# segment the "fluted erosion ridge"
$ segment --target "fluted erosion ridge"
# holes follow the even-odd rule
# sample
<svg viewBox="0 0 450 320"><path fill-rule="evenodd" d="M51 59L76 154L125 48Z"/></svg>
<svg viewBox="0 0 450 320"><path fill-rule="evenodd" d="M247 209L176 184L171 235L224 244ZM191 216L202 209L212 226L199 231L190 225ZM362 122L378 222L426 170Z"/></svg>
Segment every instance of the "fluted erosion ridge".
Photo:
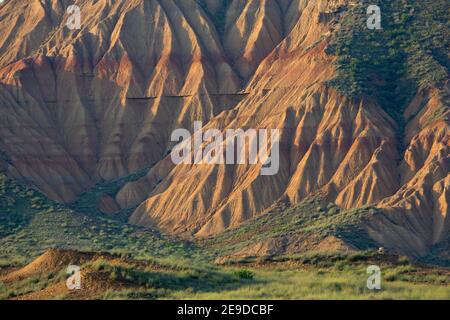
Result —
<svg viewBox="0 0 450 320"><path fill-rule="evenodd" d="M10 158L8 173L37 187L51 198L70 203L97 182L124 176L144 167L152 167L146 176L123 187L113 199L108 199L108 208L137 208L129 219L133 223L156 226L170 233L205 237L238 225L264 212L279 200L297 203L312 195L320 194L326 202L332 202L344 209L373 206L381 212L364 225L371 237L382 245L413 255L422 255L449 235L450 161L448 106L440 90L420 89L404 113L405 128L399 126L374 100L347 98L326 84L336 75L332 56L325 53L329 37L337 27L342 10L353 5L345 0L278 0L193 1L184 0L76 1L82 11L82 29L73 31L67 28L65 10L73 1L39 1L19 0L5 2L0 9L0 147ZM173 130L181 127L192 130L194 121L202 121L206 128L277 128L281 130L279 174L272 176L261 176L256 165L174 165L167 153L174 147L169 138ZM450 95L448 84L444 89Z"/></svg>

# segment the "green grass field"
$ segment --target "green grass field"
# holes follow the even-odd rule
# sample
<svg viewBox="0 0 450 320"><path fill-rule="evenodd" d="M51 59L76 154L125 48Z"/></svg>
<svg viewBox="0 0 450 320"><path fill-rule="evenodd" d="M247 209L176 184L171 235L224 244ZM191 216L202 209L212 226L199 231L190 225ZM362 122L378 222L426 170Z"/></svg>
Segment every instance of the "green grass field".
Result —
<svg viewBox="0 0 450 320"><path fill-rule="evenodd" d="M352 256L336 256L331 264L328 260L333 260L332 255L317 257L324 263L298 264L299 257L287 259L283 262L263 264L216 266L211 264L175 259L152 260L151 266L144 266L139 263L134 264L129 262L120 264L99 260L84 266L105 273L108 278L119 283L127 283L130 288L122 289L109 289L90 297L97 299L207 299L223 300L248 299L252 300L267 299L353 299L450 299L450 280L448 270L440 269L426 269L411 264L403 259L399 265L385 262L380 263L382 273L381 290L369 290L366 285L368 276L367 271L367 264L362 261L351 262ZM0 286L0 299L12 298L42 289L64 279L64 273L58 274L45 274L16 283L11 286ZM58 299L71 299L70 293L54 297ZM156 264L164 267L155 270Z"/></svg>
<svg viewBox="0 0 450 320"><path fill-rule="evenodd" d="M297 270L271 269L252 269L255 278L236 288L221 290L217 292L194 292L187 290L172 292L166 298L185 299L307 299L428 299L450 299L450 288L448 283L444 285L440 283L424 283L407 280L398 280L382 281L382 289L378 291L369 290L366 286L367 276L365 267L350 267L346 270L309 268ZM388 276L402 272L402 270L394 267L385 269Z"/></svg>

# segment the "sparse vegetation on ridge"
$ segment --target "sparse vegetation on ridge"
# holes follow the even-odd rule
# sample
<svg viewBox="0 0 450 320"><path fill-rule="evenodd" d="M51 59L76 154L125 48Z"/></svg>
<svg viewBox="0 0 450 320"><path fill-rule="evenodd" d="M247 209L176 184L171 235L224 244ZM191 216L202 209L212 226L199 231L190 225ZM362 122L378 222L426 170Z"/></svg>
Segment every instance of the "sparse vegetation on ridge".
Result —
<svg viewBox="0 0 450 320"><path fill-rule="evenodd" d="M337 77L329 83L344 94L352 97L369 96L375 99L401 126L402 122L402 114L405 107L419 87L438 86L448 77L450 67L449 60L450 44L450 29L448 5L447 0L401 1L371 1L363 0L346 12L341 22L341 27L335 34L327 50L329 54L336 56ZM382 30L369 30L366 25L367 17L367 9L369 5L380 5L382 16Z"/></svg>
<svg viewBox="0 0 450 320"><path fill-rule="evenodd" d="M282 206L278 207L263 215L255 218L240 227L228 230L221 234L205 240L205 244L213 248L217 246L218 255L226 255L265 241L282 237L293 238L310 239L317 243L330 236L334 236L343 240L354 247L363 250L376 248L376 244L366 233L360 225L361 219L366 218L376 213L376 209L372 208L364 208L346 211L341 209L332 203L327 206L321 204L321 200L319 198L307 200L297 205L286 207Z"/></svg>

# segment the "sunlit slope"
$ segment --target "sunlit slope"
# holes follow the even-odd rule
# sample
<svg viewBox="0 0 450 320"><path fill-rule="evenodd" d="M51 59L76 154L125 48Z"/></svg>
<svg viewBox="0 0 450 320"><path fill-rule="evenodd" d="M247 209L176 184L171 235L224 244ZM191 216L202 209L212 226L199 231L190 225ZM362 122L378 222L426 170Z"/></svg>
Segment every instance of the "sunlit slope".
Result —
<svg viewBox="0 0 450 320"><path fill-rule="evenodd" d="M0 147L10 159L7 169L8 175L36 186L52 199L73 203L95 185L150 167L149 173L136 181L130 181L102 204L108 211L136 208L130 219L132 223L160 228L168 233L202 237L214 235L265 213L280 200L294 206L317 194L326 208L330 203L346 211L369 206L380 208L380 214L364 222L368 234L381 245L417 256L426 255L432 247L447 238L449 233L449 183L448 56L444 55L448 30L441 0L424 7L417 0L403 7L398 0L382 8L384 29L371 31L366 28L365 2L316 0L310 1L155 1L86 1L79 1L83 19L81 31L72 31L65 27L67 2L51 0L45 7L38 1L16 1L3 4L0 9L0 104ZM273 176L261 176L259 166L175 166L169 157L171 131L180 127L191 130L195 120L201 120L207 128L229 129L276 128L281 130L280 172ZM413 32L407 28L430 25ZM420 46L431 46L431 53Z"/></svg>

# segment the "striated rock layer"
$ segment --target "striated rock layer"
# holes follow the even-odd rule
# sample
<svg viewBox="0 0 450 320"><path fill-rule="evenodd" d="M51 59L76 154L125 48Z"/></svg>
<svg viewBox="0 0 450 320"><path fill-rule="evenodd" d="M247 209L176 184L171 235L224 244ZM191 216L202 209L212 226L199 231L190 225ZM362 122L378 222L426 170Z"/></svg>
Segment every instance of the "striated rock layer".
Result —
<svg viewBox="0 0 450 320"><path fill-rule="evenodd" d="M82 29L73 32L66 27L68 1L32 1L18 0L4 3L0 8L0 147L10 158L9 174L35 185L53 199L70 202L96 182L126 175L142 168L154 165L145 177L122 188L115 198L102 198L102 206L105 212L138 206L129 220L133 223L156 226L167 232L205 237L238 225L263 212L281 198L295 204L316 193L345 209L376 205L382 212L367 222L367 231L380 244L413 255L424 255L435 244L449 236L449 138L448 103L440 90L420 90L405 112L404 142L398 141L398 125L373 101L350 99L339 94L325 83L334 77L333 57L325 55L325 48L343 7L352 5L347 1L304 0L198 1L174 0L78 1L82 14ZM195 120L203 121L205 128L231 129L268 128L281 130L280 151L280 172L274 176L261 176L259 165L174 165L168 155L173 146L169 139L173 130L181 127L192 131ZM406 151L401 150L400 145L407 145Z"/></svg>

